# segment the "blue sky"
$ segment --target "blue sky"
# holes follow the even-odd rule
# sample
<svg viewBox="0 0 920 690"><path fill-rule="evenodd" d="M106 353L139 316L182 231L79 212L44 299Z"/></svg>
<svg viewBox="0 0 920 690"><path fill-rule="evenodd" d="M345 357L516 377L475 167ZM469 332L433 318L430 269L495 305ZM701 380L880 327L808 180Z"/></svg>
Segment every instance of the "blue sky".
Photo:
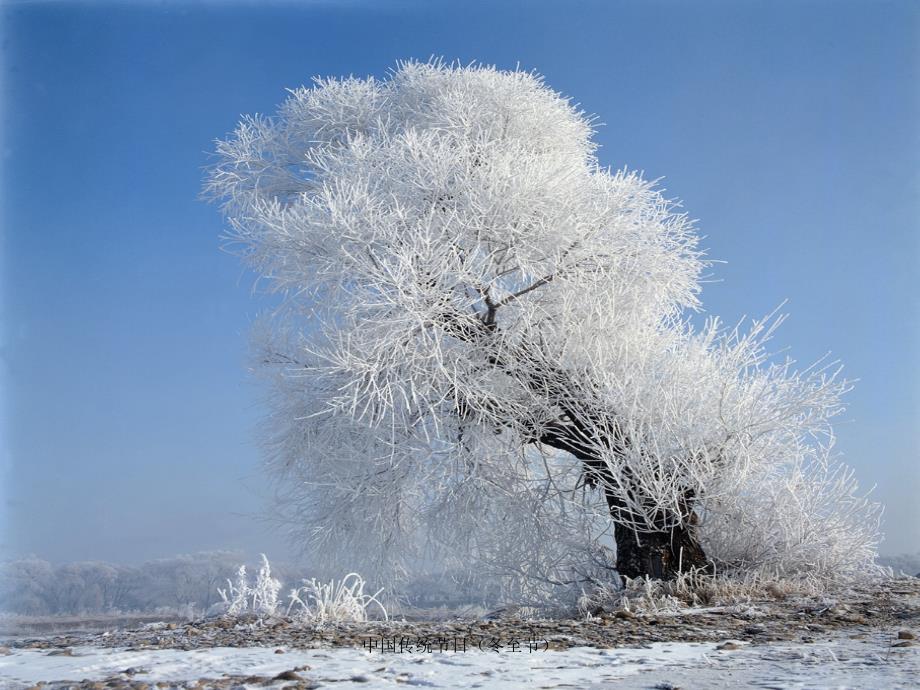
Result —
<svg viewBox="0 0 920 690"><path fill-rule="evenodd" d="M197 199L207 154L244 113L272 113L286 92L317 75L382 75L400 58L439 56L534 69L605 123L598 133L602 163L640 169L666 187L698 222L718 280L703 289L706 311L730 321L766 314L787 298L790 317L775 339L805 364L831 351L858 380L837 443L862 482L887 504L885 552L920 551L920 485L918 319L920 104L920 6L911 2L425 2L421 1L260 4L6 2L2 8L2 290L3 386L2 553L11 556L34 553L52 560L103 559L128 562L201 549L229 547L286 558L287 547L259 515L271 495L260 469L254 431L260 412L260 391L247 374L247 331L265 301L252 293L253 277L219 248L222 225L218 212Z"/></svg>

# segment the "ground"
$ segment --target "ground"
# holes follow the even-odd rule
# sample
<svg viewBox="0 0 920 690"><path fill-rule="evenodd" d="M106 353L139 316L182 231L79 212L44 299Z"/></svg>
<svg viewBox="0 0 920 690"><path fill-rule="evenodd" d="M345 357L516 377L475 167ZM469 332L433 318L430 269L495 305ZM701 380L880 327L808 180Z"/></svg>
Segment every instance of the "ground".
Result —
<svg viewBox="0 0 920 690"><path fill-rule="evenodd" d="M915 688L920 677L920 579L895 580L822 597L748 601L740 604L635 615L623 612L569 620L494 620L419 622L396 621L306 628L284 619L235 621L220 619L182 623L152 623L138 629L41 637L17 636L0 648L0 687L29 688L42 681L47 687L112 688L336 688L419 686L450 688L741 688Z"/></svg>

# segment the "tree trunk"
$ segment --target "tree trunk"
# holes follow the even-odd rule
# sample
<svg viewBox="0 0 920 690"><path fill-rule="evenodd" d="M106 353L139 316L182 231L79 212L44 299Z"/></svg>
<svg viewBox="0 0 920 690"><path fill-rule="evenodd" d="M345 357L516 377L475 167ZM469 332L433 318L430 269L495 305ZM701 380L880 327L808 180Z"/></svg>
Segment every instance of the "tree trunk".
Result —
<svg viewBox="0 0 920 690"><path fill-rule="evenodd" d="M637 532L627 525L617 520L621 505L620 499L609 491L605 491L605 496L611 515L615 521L614 534L617 550L616 569L621 576L631 578L647 576L652 579L672 580L680 573L696 569L711 573L711 566L697 537L698 518L692 507L693 494L689 491L684 497L684 512L689 516L684 520L670 522L679 522L678 526L654 532ZM592 471L597 472L597 465L591 465ZM600 471L600 479L602 483L604 472Z"/></svg>
<svg viewBox="0 0 920 690"><path fill-rule="evenodd" d="M589 390L583 391L585 400L573 405L574 392L579 390L577 383L568 373L547 361L544 366L524 372L515 372L522 384L562 409L567 419L544 423L530 440L570 453L583 463L586 485L614 487L609 467L603 460L598 447L623 451L628 442L619 431L615 412L592 402ZM605 495L610 513L615 525L615 539L617 547L617 571L623 576L631 578L646 576L655 579L668 580L692 569L708 571L711 567L696 536L697 517L693 511L694 494L691 489L682 497L681 520L661 520L661 525L678 523L677 527L649 533L638 533L623 523L621 517L624 506L620 498L607 489ZM489 311L484 320L479 321L449 312L444 314L444 327L447 332L464 342L485 343L497 333L495 318L496 306L487 300ZM491 365L507 370L509 360L540 361L539 350L519 344L516 352L505 344L504 354L488 357ZM457 406L462 415L465 401L457 400ZM598 429L607 430L606 437L598 438Z"/></svg>
<svg viewBox="0 0 920 690"><path fill-rule="evenodd" d="M617 571L623 576L631 578L647 576L653 579L669 580L674 578L680 573L695 568L707 571L710 566L692 528L681 526L671 531L637 534L627 526L617 523L615 527L615 537L617 548Z"/></svg>
<svg viewBox="0 0 920 690"><path fill-rule="evenodd" d="M683 498L683 513L689 517L685 519L669 521L681 523L677 527L656 532L637 533L620 519L624 505L619 497L609 490L605 490L605 497L614 525L614 533L617 549L617 570L621 576L632 578L647 576L653 579L669 580L675 578L679 573L695 569L711 572L711 566L697 537L697 517L693 510L693 494L689 491ZM614 486L608 467L598 458L596 451L563 426L549 426L538 440L544 444L569 452L583 462L586 483L593 486ZM614 438L610 443L618 442Z"/></svg>

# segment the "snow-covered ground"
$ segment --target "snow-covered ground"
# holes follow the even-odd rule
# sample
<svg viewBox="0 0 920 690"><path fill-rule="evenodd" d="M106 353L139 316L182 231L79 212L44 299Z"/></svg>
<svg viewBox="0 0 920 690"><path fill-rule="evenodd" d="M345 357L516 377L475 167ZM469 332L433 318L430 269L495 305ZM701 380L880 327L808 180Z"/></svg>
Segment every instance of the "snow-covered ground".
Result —
<svg viewBox="0 0 920 690"><path fill-rule="evenodd" d="M892 637L880 634L858 639L841 636L825 643L803 644L738 645L738 649L719 649L715 643L655 643L646 648L601 649L582 647L562 651L489 653L475 650L465 652L385 654L350 648L276 651L265 647L133 651L92 647L73 647L73 656L53 655L44 649L15 649L0 658L0 688L26 688L38 682L122 679L147 682L168 681L174 688L201 679L254 676L273 677L288 670L319 685L344 690L355 688L413 686L444 688L626 688L670 688L916 688L920 682L920 649L913 647L891 648ZM258 683L239 681L221 687L266 687ZM279 680L274 686L281 687L286 681Z"/></svg>

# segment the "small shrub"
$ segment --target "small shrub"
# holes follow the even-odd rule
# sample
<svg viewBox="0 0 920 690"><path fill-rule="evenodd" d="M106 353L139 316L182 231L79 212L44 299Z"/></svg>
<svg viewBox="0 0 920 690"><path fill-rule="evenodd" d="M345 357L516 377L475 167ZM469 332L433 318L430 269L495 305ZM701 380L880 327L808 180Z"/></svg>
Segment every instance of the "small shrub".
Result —
<svg viewBox="0 0 920 690"><path fill-rule="evenodd" d="M281 587L281 583L271 576L270 564L266 556L262 554L262 565L259 571L255 584L250 587L245 564L238 569L236 585L229 579L227 590L218 589L218 593L226 606L226 615L237 616L247 613L253 613L261 615L273 615L277 613L278 605L278 593Z"/></svg>
<svg viewBox="0 0 920 690"><path fill-rule="evenodd" d="M321 583L314 579L304 580L304 586L292 589L289 595L290 601L287 614L300 621L312 624L322 624L330 622L363 622L368 620L368 607L373 603L380 609L385 619L389 619L386 610L377 598L383 590L379 590L373 595L363 593L365 582L361 576L356 573L350 573L337 583L333 579L326 583Z"/></svg>

